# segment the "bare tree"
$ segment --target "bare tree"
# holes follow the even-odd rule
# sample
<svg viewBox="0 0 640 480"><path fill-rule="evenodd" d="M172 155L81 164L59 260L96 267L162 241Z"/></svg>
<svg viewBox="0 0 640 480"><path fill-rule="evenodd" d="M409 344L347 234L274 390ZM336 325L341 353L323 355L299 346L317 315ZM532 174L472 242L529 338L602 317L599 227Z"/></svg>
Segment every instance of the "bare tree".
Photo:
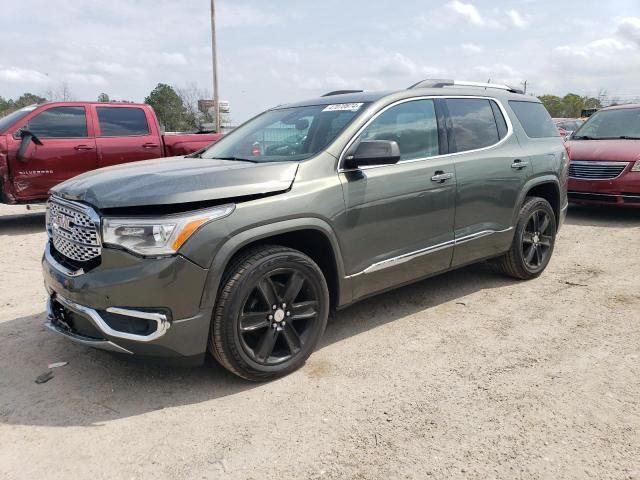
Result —
<svg viewBox="0 0 640 480"><path fill-rule="evenodd" d="M49 88L44 94L47 99L51 101L69 101L74 99L74 96L69 86L66 82L60 82L57 86Z"/></svg>
<svg viewBox="0 0 640 480"><path fill-rule="evenodd" d="M192 82L182 87L175 89L182 101L186 111L187 121L191 127L197 130L201 130L204 124L213 122L213 117L211 113L205 109L200 109L199 104L199 100L210 99L210 94L208 90L200 88L196 83Z"/></svg>

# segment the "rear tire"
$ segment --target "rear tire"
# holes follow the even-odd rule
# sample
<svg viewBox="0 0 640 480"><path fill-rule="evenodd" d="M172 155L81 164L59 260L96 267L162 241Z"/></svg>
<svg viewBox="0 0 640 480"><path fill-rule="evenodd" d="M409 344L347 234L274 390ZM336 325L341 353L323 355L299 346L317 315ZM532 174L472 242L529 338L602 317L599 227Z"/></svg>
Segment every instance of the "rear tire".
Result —
<svg viewBox="0 0 640 480"><path fill-rule="evenodd" d="M501 272L516 279L526 280L538 277L546 268L551 258L554 249L556 236L556 218L553 209L547 200L539 197L527 197L519 213L516 229L510 250L502 256L494 260L494 263Z"/></svg>
<svg viewBox="0 0 640 480"><path fill-rule="evenodd" d="M329 309L329 292L323 273L314 261L300 251L278 246L262 246L251 250L240 256L229 266L222 282L214 312L209 341L209 350L220 364L236 375L251 381L264 381L283 376L302 366L314 349L325 330Z"/></svg>

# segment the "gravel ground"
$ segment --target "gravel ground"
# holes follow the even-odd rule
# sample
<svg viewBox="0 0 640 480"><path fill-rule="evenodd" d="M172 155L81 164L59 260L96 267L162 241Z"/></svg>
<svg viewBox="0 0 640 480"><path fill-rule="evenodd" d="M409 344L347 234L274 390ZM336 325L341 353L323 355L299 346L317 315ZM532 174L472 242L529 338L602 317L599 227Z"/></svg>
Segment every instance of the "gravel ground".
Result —
<svg viewBox="0 0 640 480"><path fill-rule="evenodd" d="M0 475L4 479L334 479L423 478L516 479L640 479L640 212L572 207L549 268L540 279L524 283L503 278L485 265L473 266L370 299L339 313L328 327L324 340L303 369L285 378L266 384L248 384L213 364L197 369L162 368L124 361L105 353L72 344L43 329L44 299L39 260L45 239L43 213L26 213L23 207L0 206ZM53 370L55 378L38 385L34 380L58 360L69 364Z"/></svg>

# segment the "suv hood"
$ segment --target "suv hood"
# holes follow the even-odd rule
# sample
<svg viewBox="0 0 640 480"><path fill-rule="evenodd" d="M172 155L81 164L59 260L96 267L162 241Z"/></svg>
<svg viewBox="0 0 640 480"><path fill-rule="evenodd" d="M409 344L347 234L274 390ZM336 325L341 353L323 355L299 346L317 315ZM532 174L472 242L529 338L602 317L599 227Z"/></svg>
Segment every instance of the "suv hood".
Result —
<svg viewBox="0 0 640 480"><path fill-rule="evenodd" d="M108 208L131 207L188 203L283 192L290 189L298 168L298 162L261 163L261 164L240 161L179 157L171 157L163 159L136 162L95 170L81 175L58 185L51 190L53 194L72 200L82 201L101 209Z"/></svg>
<svg viewBox="0 0 640 480"><path fill-rule="evenodd" d="M571 160L590 161L588 160L601 161L626 161L630 162L640 160L640 140L624 140L571 140L565 143L569 156Z"/></svg>

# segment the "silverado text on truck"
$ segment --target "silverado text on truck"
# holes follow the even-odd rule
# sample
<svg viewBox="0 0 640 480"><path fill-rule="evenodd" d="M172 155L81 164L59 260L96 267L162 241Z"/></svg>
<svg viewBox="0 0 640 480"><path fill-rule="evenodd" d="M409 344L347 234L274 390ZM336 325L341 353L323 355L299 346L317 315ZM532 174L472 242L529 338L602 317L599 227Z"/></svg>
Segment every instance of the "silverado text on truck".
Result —
<svg viewBox="0 0 640 480"><path fill-rule="evenodd" d="M55 187L48 205L47 226L49 237L42 264L48 294L48 327L76 342L126 354L203 359L208 350L225 368L249 380L263 380L286 374L302 365L323 334L329 313L371 295L480 260L493 259L502 271L520 280L540 276L552 256L556 235L566 213L568 161L563 143L543 104L506 86L427 80L401 92L341 93L275 108L254 118L197 156L124 165L87 173Z"/></svg>
<svg viewBox="0 0 640 480"><path fill-rule="evenodd" d="M36 202L46 200L49 190L59 183L82 173L102 167L141 160L182 155L198 151L222 137L218 134L180 134L162 135L154 111L149 105L124 103L53 102L23 108L0 119L0 202L15 204Z"/></svg>

